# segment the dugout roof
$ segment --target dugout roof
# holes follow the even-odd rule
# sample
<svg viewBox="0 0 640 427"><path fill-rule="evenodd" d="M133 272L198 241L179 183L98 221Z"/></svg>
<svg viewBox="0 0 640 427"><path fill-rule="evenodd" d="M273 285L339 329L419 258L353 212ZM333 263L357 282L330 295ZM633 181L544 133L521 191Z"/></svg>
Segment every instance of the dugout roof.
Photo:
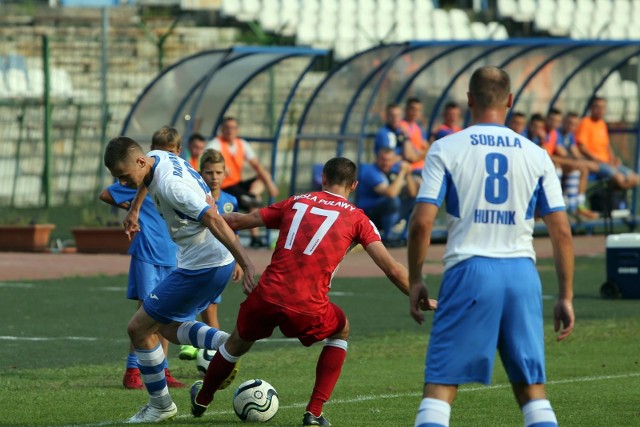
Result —
<svg viewBox="0 0 640 427"><path fill-rule="evenodd" d="M608 122L620 123L616 131L634 133L634 150L637 144L638 130L638 57L640 53L640 42L622 40L516 39L511 40L410 42L378 46L356 54L335 67L317 87L303 111L296 136L290 192L295 193L306 187L307 179L298 170L298 163L320 162L324 159L309 159L309 153L324 153L328 151L355 159L359 163L372 160L372 137L376 130L384 121L384 107L391 102L401 103L409 97L415 96L422 100L427 134L434 130L439 122L445 103L455 101L466 110L466 95L468 82L472 72L479 66L496 65L506 70L511 76L515 107L510 111L521 111L528 115L534 112L545 113L553 107L582 114L586 113L590 99L604 88L608 79L616 77L624 89L615 97L608 93ZM636 163L628 165L638 169L638 154L636 149L632 156Z"/></svg>
<svg viewBox="0 0 640 427"><path fill-rule="evenodd" d="M219 50L203 51L183 59L165 69L145 88L133 105L125 120L121 134L143 143L150 143L152 132L165 125L173 126L182 134L184 145L190 134L197 132L208 138L214 136L224 116L239 113L239 108L250 109L243 116L251 116L251 124L243 125L243 138L249 141L270 143L274 145L272 167L274 169L277 143L287 107L303 77L312 66L317 57L327 55L325 50L290 47L255 47L245 46Z"/></svg>

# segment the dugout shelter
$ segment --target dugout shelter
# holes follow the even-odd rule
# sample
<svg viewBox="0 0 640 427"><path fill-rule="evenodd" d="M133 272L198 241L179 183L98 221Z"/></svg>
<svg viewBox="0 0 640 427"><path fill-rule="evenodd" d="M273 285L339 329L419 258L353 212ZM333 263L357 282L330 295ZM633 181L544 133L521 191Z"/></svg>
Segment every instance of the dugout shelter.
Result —
<svg viewBox="0 0 640 427"><path fill-rule="evenodd" d="M377 46L356 54L334 67L318 85L301 114L295 138L290 187L291 194L307 190L312 182L312 166L333 155L343 155L363 163L373 160L373 134L384 122L384 107L391 102L402 103L409 97L417 97L423 102L426 133L430 134L438 124L445 104L454 100L466 111L466 95L469 78L478 66L495 65L505 69L511 75L514 98L513 111L523 111L527 116L537 112L545 114L552 108L586 114L591 100L597 94L608 99L606 120L609 124L613 147L627 165L637 171L639 162L638 143L640 139L638 112L638 97L640 42L627 40L516 39L477 41L415 41ZM638 193L636 188L632 195L630 225L635 226ZM464 118L466 126L470 118L468 112Z"/></svg>

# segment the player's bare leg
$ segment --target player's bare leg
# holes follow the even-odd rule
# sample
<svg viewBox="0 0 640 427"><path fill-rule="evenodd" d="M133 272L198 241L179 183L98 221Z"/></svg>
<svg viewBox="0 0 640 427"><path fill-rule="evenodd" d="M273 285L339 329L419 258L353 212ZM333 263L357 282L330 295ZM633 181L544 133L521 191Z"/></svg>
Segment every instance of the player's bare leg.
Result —
<svg viewBox="0 0 640 427"><path fill-rule="evenodd" d="M546 392L544 384L511 384L516 400L521 408L524 416L525 427L533 425L557 426L557 420L550 404L546 397Z"/></svg>

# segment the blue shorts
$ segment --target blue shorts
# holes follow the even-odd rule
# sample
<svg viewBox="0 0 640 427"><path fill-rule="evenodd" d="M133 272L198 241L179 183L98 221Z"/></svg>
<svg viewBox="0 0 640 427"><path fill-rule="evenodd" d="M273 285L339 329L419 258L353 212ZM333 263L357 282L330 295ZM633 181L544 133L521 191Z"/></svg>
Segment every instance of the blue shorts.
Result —
<svg viewBox="0 0 640 427"><path fill-rule="evenodd" d="M195 270L176 269L155 288L149 294L144 300L143 305L145 312L159 323L166 324L173 322L183 322L192 320L220 295L229 281L234 268L235 261L225 266Z"/></svg>
<svg viewBox="0 0 640 427"><path fill-rule="evenodd" d="M149 293L173 271L175 267L158 266L141 260L133 256L131 258L128 279L127 298L134 300L144 300Z"/></svg>
<svg viewBox="0 0 640 427"><path fill-rule="evenodd" d="M616 175L616 173L620 173L627 178L633 171L629 168L621 164L617 168L610 165L606 163L600 163L600 167L596 175L599 178L604 178L609 179Z"/></svg>
<svg viewBox="0 0 640 427"><path fill-rule="evenodd" d="M435 314L426 360L425 383L455 385L473 382L489 384L491 379L496 350L498 350L511 383L537 384L545 382L545 367L542 310L541 283L533 260L526 258L499 259L480 257L474 257L459 263L445 272Z"/></svg>

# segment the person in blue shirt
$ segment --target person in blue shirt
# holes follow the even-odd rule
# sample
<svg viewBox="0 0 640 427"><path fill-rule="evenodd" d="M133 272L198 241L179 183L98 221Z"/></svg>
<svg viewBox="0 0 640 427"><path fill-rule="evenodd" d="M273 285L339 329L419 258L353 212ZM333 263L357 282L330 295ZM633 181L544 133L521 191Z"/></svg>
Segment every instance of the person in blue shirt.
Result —
<svg viewBox="0 0 640 427"><path fill-rule="evenodd" d="M164 221L159 215L151 198L146 196L140 210L139 222L141 226L140 232L136 233L132 241L128 252L131 256L128 280L127 298L138 302L137 309L145 298L176 266L177 247L171 239ZM136 189L124 186L119 183L114 183L102 191L99 197L103 202L128 210L132 201L136 195ZM124 387L130 389L144 389L138 366L138 361L132 343L130 346L123 382ZM178 154L180 150L180 140L165 132L159 131L152 136L152 149L160 149ZM167 365L164 369L168 387L185 387L186 385L172 377ZM166 356L168 352L168 341L163 337L159 336L163 350Z"/></svg>
<svg viewBox="0 0 640 427"><path fill-rule="evenodd" d="M219 213L221 214L234 212L238 212L238 202L236 197L221 190L221 185L226 175L224 158L220 152L214 149L206 149L200 158L199 171L204 181L209 187ZM218 317L218 305L222 299L219 295L201 314L202 321L211 327L220 328ZM179 354L180 359L187 360L194 360L197 356L198 349L189 345L182 345ZM242 270L237 263L232 274L233 282L238 282L242 277Z"/></svg>
<svg viewBox="0 0 640 427"><path fill-rule="evenodd" d="M392 237L392 230L403 218L407 221L415 203L415 199L418 189L418 184L412 173L411 164L405 161L397 162L397 158L393 149L389 148L381 148L377 154L375 163L362 165L359 173L356 205L368 216L381 231L381 237L386 246L400 246L406 239L406 222L405 228L399 240Z"/></svg>

